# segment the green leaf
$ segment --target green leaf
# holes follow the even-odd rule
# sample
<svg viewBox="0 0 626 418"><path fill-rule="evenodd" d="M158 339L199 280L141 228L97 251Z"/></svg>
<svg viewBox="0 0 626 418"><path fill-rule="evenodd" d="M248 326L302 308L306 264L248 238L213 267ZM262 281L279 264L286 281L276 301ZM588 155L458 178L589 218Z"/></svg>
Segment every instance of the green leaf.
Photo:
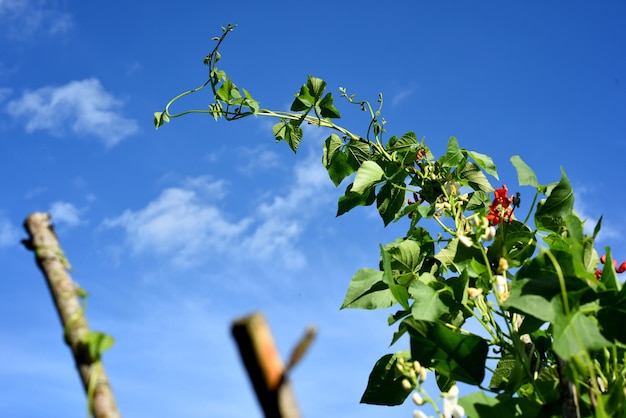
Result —
<svg viewBox="0 0 626 418"><path fill-rule="evenodd" d="M373 309L387 308L393 305L396 301L387 284L383 282L383 271L364 268L358 271L353 277L351 281L341 309L348 308Z"/></svg>
<svg viewBox="0 0 626 418"><path fill-rule="evenodd" d="M357 171L351 192L358 193L364 193L369 188L380 182L384 176L384 171L376 162L368 160L363 162Z"/></svg>
<svg viewBox="0 0 626 418"><path fill-rule="evenodd" d="M399 372L396 366L399 358L403 359L407 362L411 362L410 353L407 351L391 354L387 354L377 361L369 377L367 386L360 402L367 404L392 406L402 404L411 392L403 387L402 381L406 377Z"/></svg>
<svg viewBox="0 0 626 418"><path fill-rule="evenodd" d="M389 288L394 298L405 310L409 310L408 296L408 292L406 288L396 283L393 276L393 271L391 267L391 257L387 250L380 244L380 249L383 272L382 280Z"/></svg>
<svg viewBox="0 0 626 418"><path fill-rule="evenodd" d="M481 170L474 163L470 162L466 162L462 169L460 169L459 176L459 181L463 184L467 184L475 190L480 190L486 192L490 192L494 190L487 178Z"/></svg>
<svg viewBox="0 0 626 418"><path fill-rule="evenodd" d="M307 111L313 107L315 103L315 98L309 93L309 89L307 85L303 85L300 90L293 102L290 109L292 111Z"/></svg>
<svg viewBox="0 0 626 418"><path fill-rule="evenodd" d="M516 155L510 158L511 163L513 164L517 172L518 176L518 184L521 186L529 185L535 187L540 187L536 176L533 170L522 160L520 156Z"/></svg>
<svg viewBox="0 0 626 418"><path fill-rule="evenodd" d="M505 417L509 418L536 417L541 416L540 411L542 406L538 403L526 398L519 398L503 397L500 399L486 395L484 391L478 391L459 399L459 404L463 407L468 418L500 418Z"/></svg>
<svg viewBox="0 0 626 418"><path fill-rule="evenodd" d="M574 202L574 194L570 182L563 171L562 176L560 181L549 193L548 197L539 202L535 215L535 223L537 228L541 230L554 232L560 234L565 223L566 216L572 213Z"/></svg>
<svg viewBox="0 0 626 418"><path fill-rule="evenodd" d="M408 149L414 146L419 144L416 136L414 132L407 132L398 139L395 140L390 147L389 150L400 151L404 149ZM390 141L391 144L391 138Z"/></svg>
<svg viewBox="0 0 626 418"><path fill-rule="evenodd" d="M303 136L303 131L298 125L288 121L281 121L273 126L272 130L277 142L278 141L285 140L294 153L296 153Z"/></svg>
<svg viewBox="0 0 626 418"><path fill-rule="evenodd" d="M331 93L327 93L325 97L321 101L319 105L320 109L321 109L320 113L322 117L327 118L340 118L340 114L338 110L334 107L333 102L333 98Z"/></svg>
<svg viewBox="0 0 626 418"><path fill-rule="evenodd" d="M324 91L326 86L326 82L324 80L308 75L307 86L310 93L315 99L316 102L322 95Z"/></svg>
<svg viewBox="0 0 626 418"><path fill-rule="evenodd" d="M217 89L217 94L218 98L225 102L230 102L231 99L241 97L236 87L232 82L231 78L227 78L222 84L218 90Z"/></svg>
<svg viewBox="0 0 626 418"><path fill-rule="evenodd" d="M482 252L478 249L473 247L467 247L464 245L459 245L459 238L454 238L449 242L447 246L438 253L435 258L448 268L452 268L457 271L461 271L465 268L471 268L472 260L476 261L480 264L484 263Z"/></svg>
<svg viewBox="0 0 626 418"><path fill-rule="evenodd" d="M482 338L473 334L466 335L449 329L445 326L435 322L414 321L405 320L411 339L411 350L412 358L417 360L425 367L433 367L441 374L455 380L475 385L480 384L484 378L486 358L488 351L488 343Z"/></svg>
<svg viewBox="0 0 626 418"><path fill-rule="evenodd" d="M505 390L509 393L513 393L517 391L522 382L522 380L525 376L525 372L522 363L511 353L505 353L500 359L489 383L489 387L495 389Z"/></svg>
<svg viewBox="0 0 626 418"><path fill-rule="evenodd" d="M445 155L440 158L440 162L443 167L454 167L460 164L465 158L462 152L459 147L458 140L454 137L450 137L448 142L447 151Z"/></svg>
<svg viewBox="0 0 626 418"><path fill-rule="evenodd" d="M604 285L606 289L615 290L619 292L621 289L621 283L618 281L616 272L614 268L606 267L607 266L613 266L613 261L610 247L605 247L605 256L606 254L605 267L603 269L601 277L601 281Z"/></svg>
<svg viewBox="0 0 626 418"><path fill-rule="evenodd" d="M445 314L449 312L449 308L442 302L437 291L431 287L419 281L413 281L408 289L409 293L414 300L411 310L412 315L416 320L431 321L435 321Z"/></svg>
<svg viewBox="0 0 626 418"><path fill-rule="evenodd" d="M400 212L404 204L406 194L404 190L396 187L391 183L387 182L380 189L377 195L377 208L385 226L395 219L396 215Z"/></svg>
<svg viewBox="0 0 626 418"><path fill-rule="evenodd" d="M616 340L623 344L626 344L626 334L623 327L626 322L626 307L624 303L625 301L619 301L621 302L614 305L602 308L598 313L598 319L603 335L610 340Z"/></svg>
<svg viewBox="0 0 626 418"><path fill-rule="evenodd" d="M544 293L542 285L547 283L529 279L523 279L519 280L514 280L511 285L509 296L503 304L503 308L508 310L511 309L517 312L528 314L543 321L548 322L554 321L555 315L551 301L540 295ZM550 295L556 290L552 285ZM558 283L552 283L558 286Z"/></svg>
<svg viewBox="0 0 626 418"><path fill-rule="evenodd" d="M498 263L500 258L503 257L508 261L510 268L518 267L534 254L537 243L535 235L528 226L516 220L513 220L508 223L504 223L498 228L495 239L489 249L488 255L491 263Z"/></svg>
<svg viewBox="0 0 626 418"><path fill-rule="evenodd" d="M89 354L90 359L94 361L99 361L103 352L111 348L114 343L114 340L112 336L96 331L91 331L85 336L84 343L86 344Z"/></svg>
<svg viewBox="0 0 626 418"><path fill-rule="evenodd" d="M477 165L481 167L483 170L497 179L499 179L497 172L496 167L491 157L487 155L473 151L468 151L469 156L475 161Z"/></svg>
<svg viewBox="0 0 626 418"><path fill-rule="evenodd" d="M578 311L567 315L564 313L557 315L553 324L553 348L554 352L567 361L570 357L580 355L585 351L590 352L598 350L612 345L612 343L603 337L595 320ZM553 300L554 310L562 312L562 302L559 296L556 296Z"/></svg>
<svg viewBox="0 0 626 418"><path fill-rule="evenodd" d="M385 246L385 250L389 253L392 259L391 263L393 270L412 271L416 271L421 265L424 258L420 256L421 252L420 245L415 241L411 239L407 239L399 242L390 243Z"/></svg>
<svg viewBox="0 0 626 418"><path fill-rule="evenodd" d="M352 174L355 170L349 159L349 155L347 151L344 147L344 143L339 136L335 134L332 134L325 140L324 145L322 163L326 168L331 179L337 187L343 179Z"/></svg>
<svg viewBox="0 0 626 418"><path fill-rule="evenodd" d="M348 155L348 160L355 170L359 168L363 162L369 160L372 156L372 151L370 147L366 141L362 141L351 139L346 145L346 151Z"/></svg>
<svg viewBox="0 0 626 418"><path fill-rule="evenodd" d="M154 121L155 129L157 129L165 123L169 122L170 118L163 112L154 112Z"/></svg>
<svg viewBox="0 0 626 418"><path fill-rule="evenodd" d="M370 188L367 193L356 193L351 191L353 186L352 182L347 188L345 194L339 198L338 203L338 208L336 216L340 216L345 213L358 206L368 206L372 204L376 200L376 196L374 188Z"/></svg>

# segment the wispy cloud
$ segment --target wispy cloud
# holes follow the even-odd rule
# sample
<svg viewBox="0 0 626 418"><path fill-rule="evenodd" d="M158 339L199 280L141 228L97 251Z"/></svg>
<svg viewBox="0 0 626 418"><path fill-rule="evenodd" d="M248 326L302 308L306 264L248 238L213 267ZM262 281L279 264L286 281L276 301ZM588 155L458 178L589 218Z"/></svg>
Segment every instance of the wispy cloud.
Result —
<svg viewBox="0 0 626 418"><path fill-rule="evenodd" d="M16 118L24 119L26 123L25 129L28 133L40 130L45 130L56 136L64 134L68 127L74 134L96 137L102 141L107 146L113 146L138 131L138 126L135 120L124 118L117 110L122 103L105 90L97 79L92 78L79 81L74 81L58 87L44 87L34 91L26 91L21 98L8 102L7 107L9 114Z"/></svg>
<svg viewBox="0 0 626 418"><path fill-rule="evenodd" d="M575 187L575 203L574 208L579 217L585 221L584 228L586 233L591 235L602 213L594 213L593 206L588 203L591 197L589 190L583 186ZM604 218L601 230L597 239L601 241L612 240L619 238L623 233Z"/></svg>
<svg viewBox="0 0 626 418"><path fill-rule="evenodd" d="M80 218L81 211L72 204L67 202L60 201L56 201L50 207L49 211L55 224L63 224L69 227L73 227L78 226L86 222Z"/></svg>
<svg viewBox="0 0 626 418"><path fill-rule="evenodd" d="M103 224L106 227L123 227L127 236L127 243L135 254L146 253L169 256L175 264L182 266L196 265L208 248L222 254L250 224L251 218L232 221L212 202L208 202L200 190L191 188L193 184L187 183L188 188L182 187L164 189L158 197L144 208L136 211L127 210L120 216L114 219L106 219Z"/></svg>
<svg viewBox="0 0 626 418"><path fill-rule="evenodd" d="M409 87L397 93L392 97L391 102L392 106L396 106L400 104L410 97L413 93L415 89L414 87Z"/></svg>
<svg viewBox="0 0 626 418"><path fill-rule="evenodd" d="M257 171L277 167L279 164L279 154L266 148L267 147L261 145L253 148L242 148L241 153L247 157L248 163L239 168L241 171L247 174L253 174Z"/></svg>
<svg viewBox="0 0 626 418"><path fill-rule="evenodd" d="M73 24L73 20L71 15L62 11L58 10L52 2L45 0L0 0L0 32L9 38L21 40L27 38L40 32L50 35L60 34L66 32L72 28Z"/></svg>
<svg viewBox="0 0 626 418"><path fill-rule="evenodd" d="M14 225L5 217L0 212L0 248L19 244L20 233L18 228Z"/></svg>
<svg viewBox="0 0 626 418"><path fill-rule="evenodd" d="M0 86L0 102L2 102L7 98L8 98L11 93L12 93L12 89L8 88L1 88ZM1 66L0 68L0 74L1 72Z"/></svg>
<svg viewBox="0 0 626 418"><path fill-rule="evenodd" d="M127 210L117 218L104 220L103 226L107 228L120 227L125 230L127 244L135 254L147 254L166 255L178 266L194 266L206 261L209 252L215 256L251 259L259 261L270 261L291 269L298 269L306 265L306 257L298 247L298 239L305 230L308 219L325 200L322 189L333 187L317 158L309 158L295 168L293 182L285 193L251 208L250 212L233 218L223 206L215 201L223 198L222 188L224 183L221 179L210 181L205 177L186 179L180 186L166 189L154 200L139 210Z"/></svg>

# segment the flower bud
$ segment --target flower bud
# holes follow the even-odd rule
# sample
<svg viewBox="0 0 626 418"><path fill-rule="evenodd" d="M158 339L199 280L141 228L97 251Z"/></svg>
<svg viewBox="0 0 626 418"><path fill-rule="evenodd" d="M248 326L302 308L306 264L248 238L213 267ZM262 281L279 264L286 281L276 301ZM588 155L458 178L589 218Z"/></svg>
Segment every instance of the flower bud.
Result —
<svg viewBox="0 0 626 418"><path fill-rule="evenodd" d="M472 300L481 295L483 291L482 288L478 288L469 287L467 290L469 296Z"/></svg>
<svg viewBox="0 0 626 418"><path fill-rule="evenodd" d="M408 379L403 379L401 383L402 383L403 388L408 391L412 390L413 389L413 385L411 383Z"/></svg>
<svg viewBox="0 0 626 418"><path fill-rule="evenodd" d="M396 367L399 372L403 374L404 374L404 369L403 364L399 363L401 362L400 361L396 362Z"/></svg>
<svg viewBox="0 0 626 418"><path fill-rule="evenodd" d="M425 402L421 395L419 393L415 392L412 396L412 399L415 404L419 406L422 406Z"/></svg>
<svg viewBox="0 0 626 418"><path fill-rule="evenodd" d="M506 273L505 272L509 269L508 262L505 258L501 257L499 260L497 272L500 274Z"/></svg>
<svg viewBox="0 0 626 418"><path fill-rule="evenodd" d="M414 361L413 362L413 367L417 374L418 373L420 372L422 368L420 362L416 360Z"/></svg>
<svg viewBox="0 0 626 418"><path fill-rule="evenodd" d="M425 381L427 377L427 369L422 367L419 373L419 380L421 383L425 382Z"/></svg>

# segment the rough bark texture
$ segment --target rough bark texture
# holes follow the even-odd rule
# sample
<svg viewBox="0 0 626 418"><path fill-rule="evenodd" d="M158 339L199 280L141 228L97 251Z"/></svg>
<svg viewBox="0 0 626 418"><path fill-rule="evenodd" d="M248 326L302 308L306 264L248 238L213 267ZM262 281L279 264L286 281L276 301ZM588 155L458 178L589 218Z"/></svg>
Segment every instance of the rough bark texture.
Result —
<svg viewBox="0 0 626 418"><path fill-rule="evenodd" d="M84 388L87 393L91 378L96 379L93 383L92 413L97 418L116 418L120 417L106 373L103 366L90 357L85 343L85 339L89 332L88 325L81 308L76 286L67 272L69 266L52 227L50 215L45 213L33 213L24 221L24 226L30 238L23 242L27 248L34 251L37 264L44 275L65 332L65 339L71 350Z"/></svg>
<svg viewBox="0 0 626 418"><path fill-rule="evenodd" d="M300 418L300 413L297 407L291 386L288 380L285 369L275 346L268 326L263 316L259 313L256 313L238 320L232 325L232 333L238 345L243 362L247 370L266 418Z"/></svg>

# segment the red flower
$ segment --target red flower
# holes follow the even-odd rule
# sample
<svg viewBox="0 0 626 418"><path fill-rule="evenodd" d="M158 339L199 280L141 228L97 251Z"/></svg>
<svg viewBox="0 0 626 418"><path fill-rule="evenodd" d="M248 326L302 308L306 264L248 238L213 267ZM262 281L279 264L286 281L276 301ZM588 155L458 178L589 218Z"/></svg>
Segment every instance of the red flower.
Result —
<svg viewBox="0 0 626 418"><path fill-rule="evenodd" d="M514 208L511 204L513 202L514 196L507 197L508 189L506 185L503 185L502 188L494 190L494 199L492 203L489 207L489 212L486 217L490 224L496 226L502 221L511 222Z"/></svg>
<svg viewBox="0 0 626 418"><path fill-rule="evenodd" d="M613 267L615 268L616 273L621 273L626 272L626 261L622 262L619 266L617 266L617 262L616 260L612 260ZM598 269L595 273L597 279L600 280L602 273L602 269ZM606 255L602 255L601 257L600 255L600 262L603 264L607 263L606 262Z"/></svg>

